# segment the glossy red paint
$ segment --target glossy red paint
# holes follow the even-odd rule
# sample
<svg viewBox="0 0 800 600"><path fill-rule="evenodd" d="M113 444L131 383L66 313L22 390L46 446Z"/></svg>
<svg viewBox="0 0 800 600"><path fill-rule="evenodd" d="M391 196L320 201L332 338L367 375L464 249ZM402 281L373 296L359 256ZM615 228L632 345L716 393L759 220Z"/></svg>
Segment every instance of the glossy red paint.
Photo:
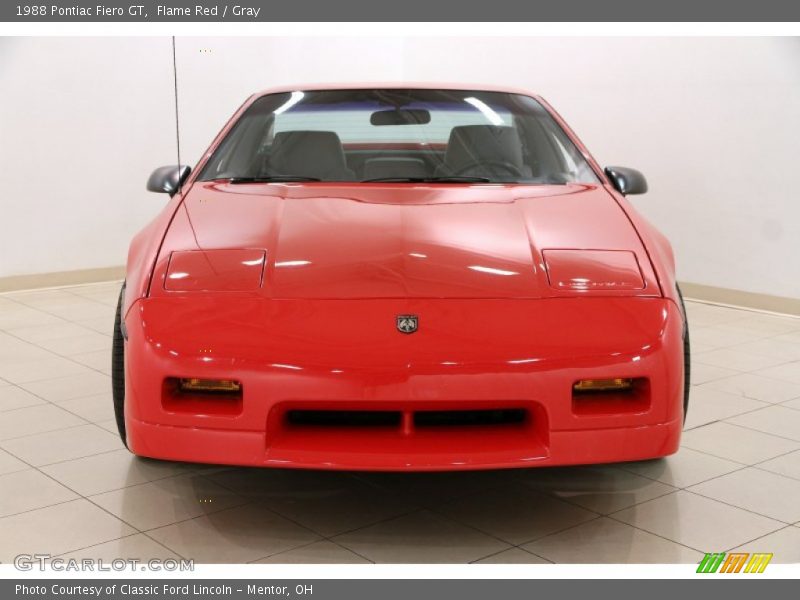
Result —
<svg viewBox="0 0 800 600"><path fill-rule="evenodd" d="M580 291L643 290L645 285L635 253L624 250L597 250L551 249L543 252L549 282L552 287L561 290Z"/></svg>
<svg viewBox="0 0 800 600"><path fill-rule="evenodd" d="M530 186L513 185L305 184L232 184L204 182L195 184L169 229L155 266L151 296L163 295L167 268L173 250L221 248L263 248L268 256L263 287L257 292L265 298L369 298L398 297L475 298L532 298L572 296L576 291L549 286L542 250L594 248L625 250L640 261L643 281L636 294L646 296L661 296L657 280L641 240L616 201L600 185ZM630 295L630 290L603 289L605 295Z"/></svg>
<svg viewBox="0 0 800 600"><path fill-rule="evenodd" d="M193 292L198 291L240 291L257 290L262 286L265 261L265 251L261 249L214 249L207 250L173 251L170 256L164 283L164 290Z"/></svg>
<svg viewBox="0 0 800 600"><path fill-rule="evenodd" d="M674 264L669 244L612 187L578 140L574 139L602 180L598 185L429 185L374 183L232 184L190 181L131 247L124 314L127 332L125 413L129 448L138 455L167 459L245 465L365 470L447 470L597 463L645 459L672 454L678 447L683 417L683 318L674 289ZM378 426L308 424L292 420L295 411L388 411L398 421ZM242 396L183 397L164 384L167 379L191 377L233 379L242 383ZM577 380L619 378L644 381L633 396L576 397L572 387ZM425 422L431 411L488 411L513 411L523 418L504 422L447 425ZM397 315L417 315L420 328L410 336L397 332ZM229 123L206 154L223 138Z"/></svg>
<svg viewBox="0 0 800 600"><path fill-rule="evenodd" d="M140 300L129 317L128 368L131 376L126 405L130 448L145 456L239 464L344 468L431 469L517 466L645 458L675 451L682 419L680 354L673 349L681 342L682 319L675 304L662 298L458 299L398 298L346 299L267 299L251 293L232 296L200 293ZM280 417L286 407L309 409L418 411L487 408L524 408L530 419L523 426L446 427L422 430L294 427ZM614 401L588 415L572 406L572 385L581 378L646 377L650 383L650 401L627 408ZM173 398L163 401L163 377L198 377L237 379L244 385L241 412L231 415L225 397L209 398L204 411L189 401L184 411ZM393 320L396 314L419 314L420 330L410 337L398 334ZM598 441L611 437L621 443L606 447ZM219 448L212 440L225 440Z"/></svg>

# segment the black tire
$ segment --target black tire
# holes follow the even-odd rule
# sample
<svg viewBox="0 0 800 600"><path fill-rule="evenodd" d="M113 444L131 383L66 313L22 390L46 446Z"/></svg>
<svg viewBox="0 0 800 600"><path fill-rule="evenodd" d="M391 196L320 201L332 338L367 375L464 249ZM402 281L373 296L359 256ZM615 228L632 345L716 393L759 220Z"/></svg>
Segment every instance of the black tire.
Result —
<svg viewBox="0 0 800 600"><path fill-rule="evenodd" d="M112 393L115 417L119 434L123 444L127 447L126 430L124 413L125 387L124 344L125 342L122 331L122 321L121 314L125 288L125 283L123 283L120 293L116 312L113 335L112 350Z"/></svg>
<svg viewBox="0 0 800 600"><path fill-rule="evenodd" d="M676 287L684 317L683 346L684 370L684 424L688 413L691 379L691 364L690 341L688 319L682 294L678 285L676 283Z"/></svg>

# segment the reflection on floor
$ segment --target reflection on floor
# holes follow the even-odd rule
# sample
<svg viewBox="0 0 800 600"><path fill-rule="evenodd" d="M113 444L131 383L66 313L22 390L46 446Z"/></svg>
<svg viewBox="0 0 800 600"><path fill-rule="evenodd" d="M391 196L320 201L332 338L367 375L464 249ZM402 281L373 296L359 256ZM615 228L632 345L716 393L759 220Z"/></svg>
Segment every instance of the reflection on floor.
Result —
<svg viewBox="0 0 800 600"><path fill-rule="evenodd" d="M79 557L192 558L201 563L242 562L496 562L615 562L697 562L704 552L734 550L774 552L776 562L800 562L800 319L688 302L694 349L692 401L681 452L665 460L609 466L492 472L421 474L372 474L245 469L169 463L133 458L121 445L114 430L109 381L110 335L119 282L0 295L0 561L8 562L22 552Z"/></svg>

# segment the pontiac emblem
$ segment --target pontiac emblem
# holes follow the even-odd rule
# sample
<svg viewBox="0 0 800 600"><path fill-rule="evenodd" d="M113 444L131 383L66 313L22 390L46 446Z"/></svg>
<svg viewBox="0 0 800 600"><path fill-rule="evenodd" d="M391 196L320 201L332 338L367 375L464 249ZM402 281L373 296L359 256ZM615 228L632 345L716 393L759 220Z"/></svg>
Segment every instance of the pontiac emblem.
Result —
<svg viewBox="0 0 800 600"><path fill-rule="evenodd" d="M406 334L410 334L416 332L418 328L418 315L398 315L396 318L396 326L399 332Z"/></svg>

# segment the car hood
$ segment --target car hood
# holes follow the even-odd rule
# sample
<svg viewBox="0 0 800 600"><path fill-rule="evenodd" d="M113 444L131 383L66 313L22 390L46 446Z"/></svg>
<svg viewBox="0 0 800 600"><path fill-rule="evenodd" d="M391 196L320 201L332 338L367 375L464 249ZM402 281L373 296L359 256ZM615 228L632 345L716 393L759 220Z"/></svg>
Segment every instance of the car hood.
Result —
<svg viewBox="0 0 800 600"><path fill-rule="evenodd" d="M532 298L556 296L562 293L549 284L543 252L549 249L582 249L625 250L635 254L645 285L636 295L658 295L659 291L649 259L625 212L607 190L598 185L521 186L515 185L313 184L234 184L215 182L196 182L186 196L183 217L176 216L162 250L162 257L174 250L242 248L266 250L262 294L275 298ZM182 217L192 234L180 231Z"/></svg>

